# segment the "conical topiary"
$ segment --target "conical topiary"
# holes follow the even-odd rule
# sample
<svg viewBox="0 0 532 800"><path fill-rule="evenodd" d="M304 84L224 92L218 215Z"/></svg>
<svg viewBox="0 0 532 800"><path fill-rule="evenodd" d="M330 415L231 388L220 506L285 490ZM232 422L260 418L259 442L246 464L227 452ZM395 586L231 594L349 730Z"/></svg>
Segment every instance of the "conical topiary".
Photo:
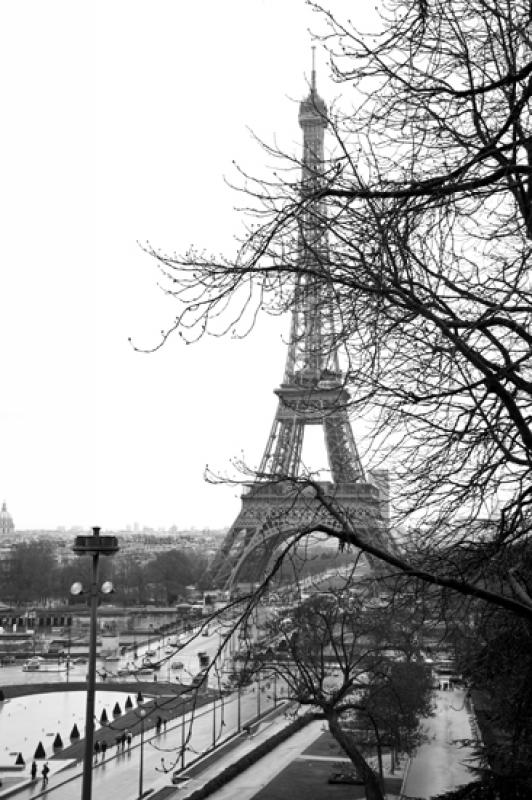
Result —
<svg viewBox="0 0 532 800"><path fill-rule="evenodd" d="M131 699L129 695L128 694L125 704L125 708L130 709L132 708L133 704Z"/></svg>
<svg viewBox="0 0 532 800"><path fill-rule="evenodd" d="M117 700L113 709L113 715L116 716L120 715L122 712L119 704Z"/></svg>
<svg viewBox="0 0 532 800"><path fill-rule="evenodd" d="M54 739L53 746L54 749L59 749L64 747L63 742L60 734L58 733L57 733Z"/></svg>
<svg viewBox="0 0 532 800"><path fill-rule="evenodd" d="M140 690L137 694L137 703L139 703L143 702L143 696L141 691Z"/></svg>
<svg viewBox="0 0 532 800"><path fill-rule="evenodd" d="M77 724L74 724L70 736L71 739L78 739L80 738L80 734L78 729Z"/></svg>
<svg viewBox="0 0 532 800"><path fill-rule="evenodd" d="M34 759L45 759L46 757L45 751L41 741L39 741L39 743L35 751L34 755Z"/></svg>
<svg viewBox="0 0 532 800"><path fill-rule="evenodd" d="M16 759L15 764L18 765L25 765L25 762L21 752L19 752Z"/></svg>
<svg viewBox="0 0 532 800"><path fill-rule="evenodd" d="M100 722L103 726L104 725L108 723L108 718L107 713L105 707L102 711L100 718Z"/></svg>

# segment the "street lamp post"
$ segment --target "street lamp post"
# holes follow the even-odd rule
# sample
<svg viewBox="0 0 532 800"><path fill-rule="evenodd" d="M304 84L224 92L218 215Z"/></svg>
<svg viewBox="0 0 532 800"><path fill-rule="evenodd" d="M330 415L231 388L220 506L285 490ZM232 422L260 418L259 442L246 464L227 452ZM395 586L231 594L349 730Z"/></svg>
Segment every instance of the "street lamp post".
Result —
<svg viewBox="0 0 532 800"><path fill-rule="evenodd" d="M68 636L67 649L66 672L66 678L67 684L69 683L71 652L71 629L72 619L67 617Z"/></svg>
<svg viewBox="0 0 532 800"><path fill-rule="evenodd" d="M139 777L139 800L142 800L143 794L143 760L144 738L144 721L146 714L146 710L142 708L139 709L140 721L140 754Z"/></svg>
<svg viewBox="0 0 532 800"><path fill-rule="evenodd" d="M85 733L85 746L82 787L82 800L91 800L94 732L94 713L95 691L97 635L97 609L99 593L98 586L99 560L100 555L112 555L118 551L118 544L117 537L108 535L100 536L100 527L93 527L93 535L81 535L76 537L73 549L77 555L92 555L92 565L91 582L89 594L90 604L89 663L86 708ZM81 583L75 583L70 590L74 594L80 594L84 591ZM112 584L108 583L102 590L105 594L112 591Z"/></svg>
<svg viewBox="0 0 532 800"><path fill-rule="evenodd" d="M185 763L186 757L185 753L186 749L185 732L185 709L187 705L183 704L182 709L181 737L181 769L183 770L185 767Z"/></svg>

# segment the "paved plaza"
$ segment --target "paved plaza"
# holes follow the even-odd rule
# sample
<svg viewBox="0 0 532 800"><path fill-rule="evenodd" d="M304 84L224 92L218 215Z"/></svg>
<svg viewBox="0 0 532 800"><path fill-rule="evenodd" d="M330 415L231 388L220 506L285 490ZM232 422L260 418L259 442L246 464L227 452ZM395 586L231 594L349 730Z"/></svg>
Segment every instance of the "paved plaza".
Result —
<svg viewBox="0 0 532 800"><path fill-rule="evenodd" d="M237 795L240 800L278 800L286 795L286 787L310 800L315 796L329 797L332 789L336 800L347 797L345 786L327 788L329 775L349 763L320 721L314 720L211 796L213 800L230 800ZM428 740L419 749L406 771L404 797L426 798L472 780L466 764L472 755L471 748L460 747L460 740L472 736L463 690L435 691L435 715L423 723ZM290 723L283 713L260 724L252 737L241 735L234 746L200 768L194 768L189 783L171 790L169 772L181 765L174 760L185 735L189 736L190 713L184 718L168 714L168 727L158 735L153 729L158 707L146 700L148 711L145 751L145 788L168 798L169 792L182 800L251 750ZM53 693L8 699L1 709L0 744L6 753L10 742L27 735L32 719L38 719L41 728L75 712L83 718L84 698L83 692ZM102 800L135 800L138 790L139 757L140 751L138 734L130 750L115 750L111 740L106 760L94 768L94 796ZM220 739L237 734L239 713L234 696L224 704L223 710L209 702L195 713L193 733L188 741L187 759L191 761L211 749L213 738ZM46 796L52 800L70 800L79 796L83 741L49 761L51 769L50 781ZM34 800L42 792L41 779L29 785L30 754L25 770L6 778L0 792L0 797L10 794L17 783L27 785L14 795L21 800ZM242 700L242 722L253 717L257 710L257 693L250 690ZM400 772L387 780L387 797L399 797L403 776ZM114 703L118 692L99 692L98 708ZM273 704L265 692L261 697L263 711ZM16 750L24 752L24 744L8 752L9 763L13 763ZM363 797L358 787L350 786L349 797ZM122 717L120 727L128 726L128 717ZM52 754L48 735L47 757ZM155 701L165 703L164 696Z"/></svg>

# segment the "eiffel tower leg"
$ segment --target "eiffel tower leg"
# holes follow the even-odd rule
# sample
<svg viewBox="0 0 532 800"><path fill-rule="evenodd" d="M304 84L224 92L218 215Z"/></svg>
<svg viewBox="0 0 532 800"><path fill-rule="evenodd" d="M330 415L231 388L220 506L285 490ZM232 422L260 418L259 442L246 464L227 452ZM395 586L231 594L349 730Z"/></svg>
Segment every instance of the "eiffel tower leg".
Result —
<svg viewBox="0 0 532 800"><path fill-rule="evenodd" d="M333 411L324 417L323 423L326 445L330 467L334 483L352 483L365 480L364 473L354 439L346 408Z"/></svg>
<svg viewBox="0 0 532 800"><path fill-rule="evenodd" d="M210 575L213 586L219 588L231 588L235 582L257 583L265 577L268 564L281 536L279 530L268 530L269 524L250 525L249 520L245 519L248 515L241 511L226 537L211 566Z"/></svg>
<svg viewBox="0 0 532 800"><path fill-rule="evenodd" d="M272 527L268 522L266 524L256 528L252 534L247 539L244 549L241 553L239 560L234 564L231 577L228 583L228 589L237 582L254 583L262 581L267 577L267 571L273 555L280 542L285 538L277 526Z"/></svg>
<svg viewBox="0 0 532 800"><path fill-rule="evenodd" d="M210 577L213 587L222 588L230 577L235 558L238 552L242 547L242 539L245 541L248 536L248 529L243 518L243 512L240 512L235 521L226 535L222 544L214 559L210 569Z"/></svg>
<svg viewBox="0 0 532 800"><path fill-rule="evenodd" d="M279 404L267 445L260 466L259 473L263 475L276 475L282 477L293 477L297 476L300 460L303 438L304 428L296 414L287 413L283 406Z"/></svg>

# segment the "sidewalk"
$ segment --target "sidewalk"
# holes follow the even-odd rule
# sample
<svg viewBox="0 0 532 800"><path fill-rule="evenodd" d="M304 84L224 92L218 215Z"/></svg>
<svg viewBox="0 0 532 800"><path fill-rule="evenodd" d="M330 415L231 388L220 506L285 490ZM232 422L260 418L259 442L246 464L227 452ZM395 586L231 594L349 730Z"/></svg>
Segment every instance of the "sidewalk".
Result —
<svg viewBox="0 0 532 800"><path fill-rule="evenodd" d="M232 800L236 797L240 800L249 800L265 787L286 767L309 747L321 734L321 721L313 721L286 741L226 785L209 796L209 800ZM279 720L277 727L269 732L265 731L262 739L257 738L248 743L248 748L238 754L239 758L262 741L266 740L283 727L282 723L287 724L285 720ZM211 774L202 775L202 782L214 776L220 769L215 766ZM190 791L180 796L186 798ZM198 788L199 782L192 788Z"/></svg>
<svg viewBox="0 0 532 800"><path fill-rule="evenodd" d="M170 773L154 785L155 792L150 795L150 800L184 800L229 766L292 723L281 714L269 721L262 722L251 737L243 734L236 738L234 745L218 757L213 759L204 767L200 764L191 767L183 772L182 776L189 779L185 783L172 787L170 783L171 778ZM234 800L235 795L240 800L248 800L264 786L268 784L275 775L309 746L321 733L321 721L312 721L304 728L297 732L293 736L220 789L209 795L211 800Z"/></svg>
<svg viewBox="0 0 532 800"><path fill-rule="evenodd" d="M44 763L48 763L49 769L49 780L59 773L73 766L77 763L75 759L66 759L61 761L49 759L37 761L38 767L37 779L34 782L31 778L31 762L26 764L24 769L16 772L4 771L0 773L1 786L0 787L0 798L9 796L25 786L35 785L35 791L42 789L42 778L41 771Z"/></svg>
<svg viewBox="0 0 532 800"><path fill-rule="evenodd" d="M468 710L464 704L465 690L456 687L450 691L436 690L434 694L436 701L436 713L422 722L428 740L420 746L412 760L404 791L405 797L419 797L423 798L450 791L473 780L474 775L469 767L478 764L474 746L462 746L462 742L471 740L473 736Z"/></svg>

